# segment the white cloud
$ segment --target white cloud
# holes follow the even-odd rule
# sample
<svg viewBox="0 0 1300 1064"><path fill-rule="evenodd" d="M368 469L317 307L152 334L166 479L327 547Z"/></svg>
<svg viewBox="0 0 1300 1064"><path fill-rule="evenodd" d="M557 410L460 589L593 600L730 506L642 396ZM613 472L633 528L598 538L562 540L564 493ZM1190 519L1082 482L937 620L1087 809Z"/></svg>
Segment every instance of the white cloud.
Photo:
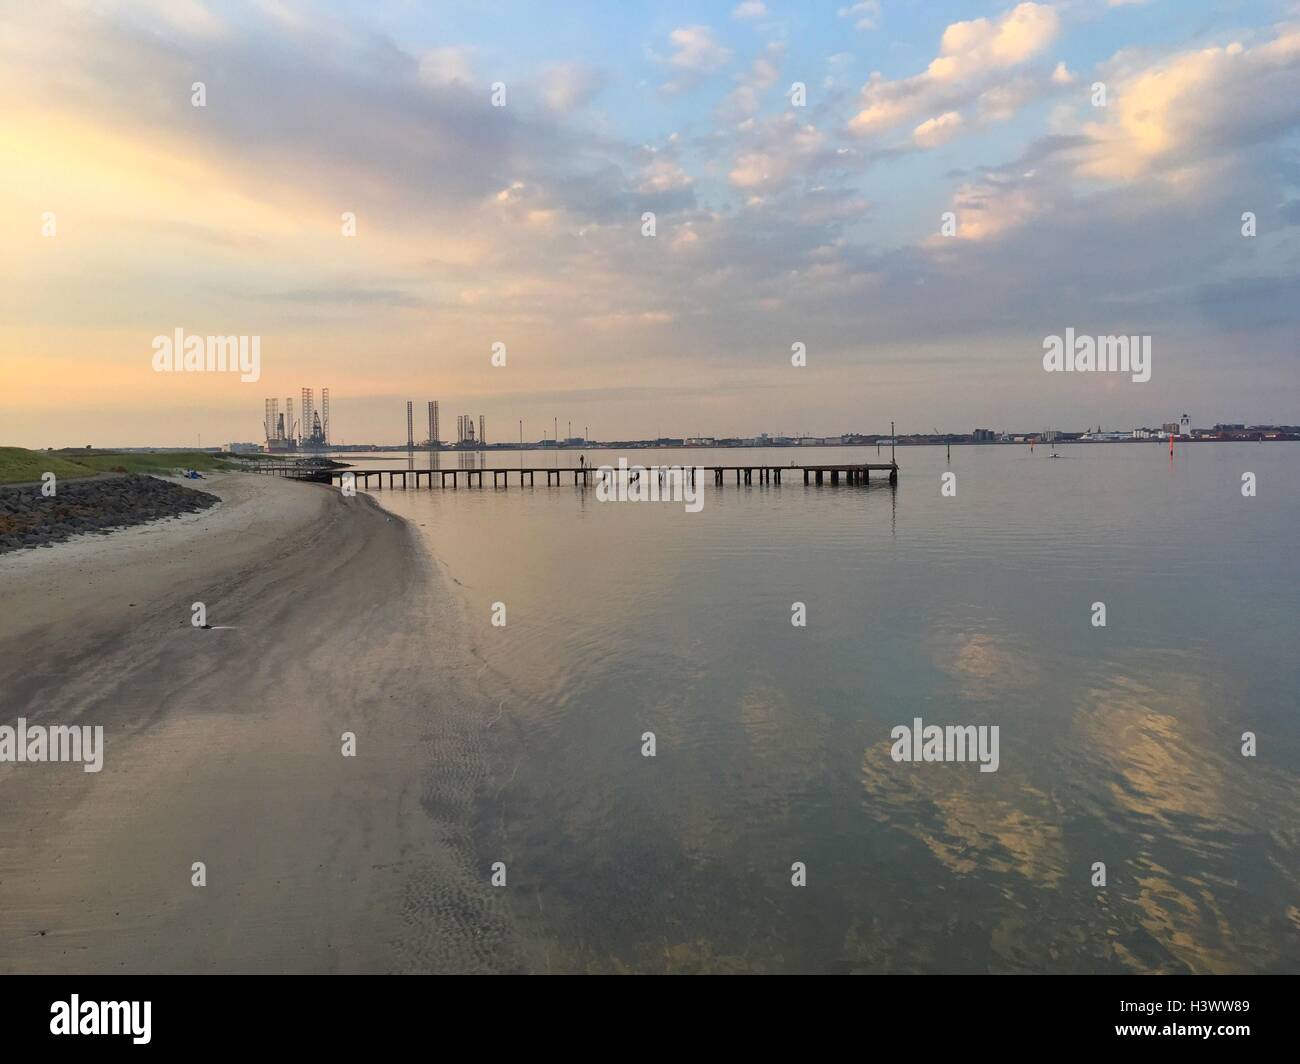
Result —
<svg viewBox="0 0 1300 1064"><path fill-rule="evenodd" d="M1048 5L1025 2L1006 12L996 21L985 18L955 23L948 26L941 39L940 56L931 63L929 73L938 80L953 80L967 77L991 69L1002 69L1019 64L1038 54L1055 39L1059 31L1059 19L1055 9Z"/></svg>
<svg viewBox="0 0 1300 1064"><path fill-rule="evenodd" d="M186 35L198 38L214 38L224 36L227 32L227 27L209 8L202 0L136 0L130 4L119 5L124 13L133 16L147 16Z"/></svg>
<svg viewBox="0 0 1300 1064"><path fill-rule="evenodd" d="M1027 76L1018 76L994 85L980 94L977 101L980 119L985 122L1006 121L1013 117L1019 110L1038 96L1041 88L1036 80Z"/></svg>
<svg viewBox="0 0 1300 1064"><path fill-rule="evenodd" d="M693 184L693 179L677 164L667 159L657 158L647 167L637 191L644 193L659 193L676 191L688 188Z"/></svg>
<svg viewBox="0 0 1300 1064"><path fill-rule="evenodd" d="M1220 152L1300 126L1300 26L1279 27L1276 37L1248 49L1239 42L1177 54L1146 68L1126 71L1120 69L1124 54L1116 57L1106 77L1112 101L1099 120L1083 126L1093 142L1080 169L1091 176L1120 180L1132 179L1160 167L1170 170L1197 165Z"/></svg>
<svg viewBox="0 0 1300 1064"><path fill-rule="evenodd" d="M800 175L811 173L835 159L833 147L825 133L812 124L801 123L790 114L786 113L756 127L750 145L739 153L728 177L731 184L739 188L754 190L772 189L785 184Z"/></svg>
<svg viewBox="0 0 1300 1064"><path fill-rule="evenodd" d="M541 93L547 107L553 111L564 112L583 106L592 99L601 86L602 80L598 72L592 68L580 63L565 63L548 67L543 72L541 79Z"/></svg>
<svg viewBox="0 0 1300 1064"><path fill-rule="evenodd" d="M722 103L721 114L728 120L742 119L754 115L759 109L762 95L776 84L780 74L780 62L784 54L784 44L772 42L755 60L750 69L736 77L737 86Z"/></svg>
<svg viewBox="0 0 1300 1064"><path fill-rule="evenodd" d="M668 35L676 51L668 59L669 64L679 69L701 73L711 73L727 63L731 57L731 52L716 41L710 28L699 24L675 29Z"/></svg>
<svg viewBox="0 0 1300 1064"><path fill-rule="evenodd" d="M991 183L962 185L954 196L951 208L960 221L956 236L965 241L978 242L996 239L1028 223L1044 209L1035 188L1014 184ZM931 239L934 246L941 247L947 238L939 236Z"/></svg>
<svg viewBox="0 0 1300 1064"><path fill-rule="evenodd" d="M761 0L745 0L732 9L732 17L738 20L752 20L762 18L768 14L765 5Z"/></svg>
<svg viewBox="0 0 1300 1064"><path fill-rule="evenodd" d="M469 85L473 82L474 76L469 49L456 47L441 47L424 52L419 59L419 78L425 85L440 86L455 84Z"/></svg>
<svg viewBox="0 0 1300 1064"><path fill-rule="evenodd" d="M842 18L854 19L855 28L859 30L871 30L876 28L881 12L881 6L879 0L862 0L849 6L840 8L837 13Z"/></svg>
<svg viewBox="0 0 1300 1064"><path fill-rule="evenodd" d="M913 142L923 148L933 148L949 141L957 134L962 124L962 117L959 112L951 111L927 120L916 127L913 132Z"/></svg>
<svg viewBox="0 0 1300 1064"><path fill-rule="evenodd" d="M1058 36L1059 18L1053 7L1026 1L1007 11L996 19L983 18L949 24L942 36L938 55L921 74L897 80L886 79L876 71L862 90L862 108L849 124L852 131L864 135L877 134L925 114L946 111L980 93L1008 71L1039 55Z"/></svg>
<svg viewBox="0 0 1300 1064"><path fill-rule="evenodd" d="M709 27L701 25L692 25L674 29L668 36L673 49L665 63L679 72L679 76L662 86L667 93L685 91L696 86L706 77L727 64L732 58L731 50L720 44Z"/></svg>

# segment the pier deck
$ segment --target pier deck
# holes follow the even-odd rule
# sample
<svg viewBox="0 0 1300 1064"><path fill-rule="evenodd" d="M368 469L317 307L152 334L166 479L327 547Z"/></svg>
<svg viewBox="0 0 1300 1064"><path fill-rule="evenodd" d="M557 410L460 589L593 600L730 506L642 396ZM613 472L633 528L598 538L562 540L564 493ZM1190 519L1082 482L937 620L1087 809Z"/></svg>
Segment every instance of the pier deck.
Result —
<svg viewBox="0 0 1300 1064"><path fill-rule="evenodd" d="M537 474L544 475L546 485L564 483L571 475L574 483L588 485L611 472L611 467L529 467L525 466L434 469L392 468L346 468L314 469L286 463L273 466L264 463L256 471L325 483L341 483L349 475L361 486L369 488L373 477L381 489L386 475L390 489L398 482L405 488L412 481L417 488L424 477L431 489L437 477L440 488L458 487L462 476L467 486L484 486L484 475L490 473L494 487L508 487L513 474L521 485L534 485ZM885 475L891 483L897 483L898 467L896 463L787 465L755 463L732 465L662 466L658 469L684 469L690 483L694 484L699 473L710 473L715 485L727 483L729 473L737 484L782 483L783 476L798 477L801 473L804 484L868 484L872 472ZM652 472L656 467L639 467Z"/></svg>

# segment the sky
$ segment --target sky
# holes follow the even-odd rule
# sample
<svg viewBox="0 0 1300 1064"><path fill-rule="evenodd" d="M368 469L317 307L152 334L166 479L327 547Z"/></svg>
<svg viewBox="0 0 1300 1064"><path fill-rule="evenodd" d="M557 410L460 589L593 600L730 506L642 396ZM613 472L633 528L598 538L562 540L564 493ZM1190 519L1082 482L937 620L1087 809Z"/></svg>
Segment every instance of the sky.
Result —
<svg viewBox="0 0 1300 1064"><path fill-rule="evenodd" d="M555 422L600 439L717 435L907 432L1157 427L1187 411L1194 425L1300 422L1300 1L1070 0L1037 3L857 2L301 2L297 0L46 0L0 6L0 446L175 446L261 440L265 398L330 388L334 442L404 442L406 400L415 401L418 439L426 400L439 400L444 439L461 413L486 416L488 441L539 439ZM1077 334L1150 336L1152 375L1046 372L1044 339L1070 328ZM155 370L155 337L257 336L260 376Z"/></svg>

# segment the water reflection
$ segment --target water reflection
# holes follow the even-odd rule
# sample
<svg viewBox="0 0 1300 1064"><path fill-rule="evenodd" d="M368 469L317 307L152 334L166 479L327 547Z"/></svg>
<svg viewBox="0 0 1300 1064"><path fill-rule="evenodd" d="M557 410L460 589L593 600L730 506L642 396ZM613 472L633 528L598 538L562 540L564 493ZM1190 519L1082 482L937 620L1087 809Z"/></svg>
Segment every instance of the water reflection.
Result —
<svg viewBox="0 0 1300 1064"><path fill-rule="evenodd" d="M572 483L520 492L384 491L382 502L417 525L464 614L458 631L480 660L483 734L495 760L472 846L511 867L513 915L532 969L559 971L1269 971L1297 967L1299 724L1277 704L1294 669L1281 631L1293 624L1300 567L1281 545L1300 517L1289 488L1246 516L1213 504L1218 464L1189 462L1174 479L1132 447L1113 460L1106 448L1082 449L1073 462L1043 463L1018 449L952 454L964 491L960 507L933 490L946 455L900 452L906 493L879 479L867 487L708 483L701 514L658 504L606 504ZM974 764L897 764L889 758L889 727L917 716L929 723L999 725L1000 770L983 775ZM419 455L458 469L567 463L577 453ZM1270 727L1260 758L1241 758L1240 733ZM628 452L632 465L692 461L705 455ZM1109 629L1092 629L1088 605L1103 596L1112 608ZM1245 543L1225 579L1219 542ZM508 629L490 627L489 604L509 603ZM1286 489L1297 474L1279 458L1267 474ZM1199 587L1214 609L1187 609L1186 588ZM806 862L809 887L791 886L792 862ZM790 625L794 601L808 605L807 628ZM645 733L657 736L656 757L640 756ZM1107 868L1106 888L1091 885L1095 862Z"/></svg>

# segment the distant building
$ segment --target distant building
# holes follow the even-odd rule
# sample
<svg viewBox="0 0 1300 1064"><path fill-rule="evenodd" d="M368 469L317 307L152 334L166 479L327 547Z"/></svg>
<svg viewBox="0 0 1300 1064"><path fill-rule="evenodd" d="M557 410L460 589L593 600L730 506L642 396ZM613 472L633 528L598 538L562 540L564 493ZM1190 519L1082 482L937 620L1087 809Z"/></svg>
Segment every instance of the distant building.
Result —
<svg viewBox="0 0 1300 1064"><path fill-rule="evenodd" d="M996 433L992 430L976 428L973 433L974 442L980 443L983 442L993 442L996 438Z"/></svg>
<svg viewBox="0 0 1300 1064"><path fill-rule="evenodd" d="M246 442L237 443L233 442L227 445L226 450L231 453L259 453L263 446L256 443Z"/></svg>

